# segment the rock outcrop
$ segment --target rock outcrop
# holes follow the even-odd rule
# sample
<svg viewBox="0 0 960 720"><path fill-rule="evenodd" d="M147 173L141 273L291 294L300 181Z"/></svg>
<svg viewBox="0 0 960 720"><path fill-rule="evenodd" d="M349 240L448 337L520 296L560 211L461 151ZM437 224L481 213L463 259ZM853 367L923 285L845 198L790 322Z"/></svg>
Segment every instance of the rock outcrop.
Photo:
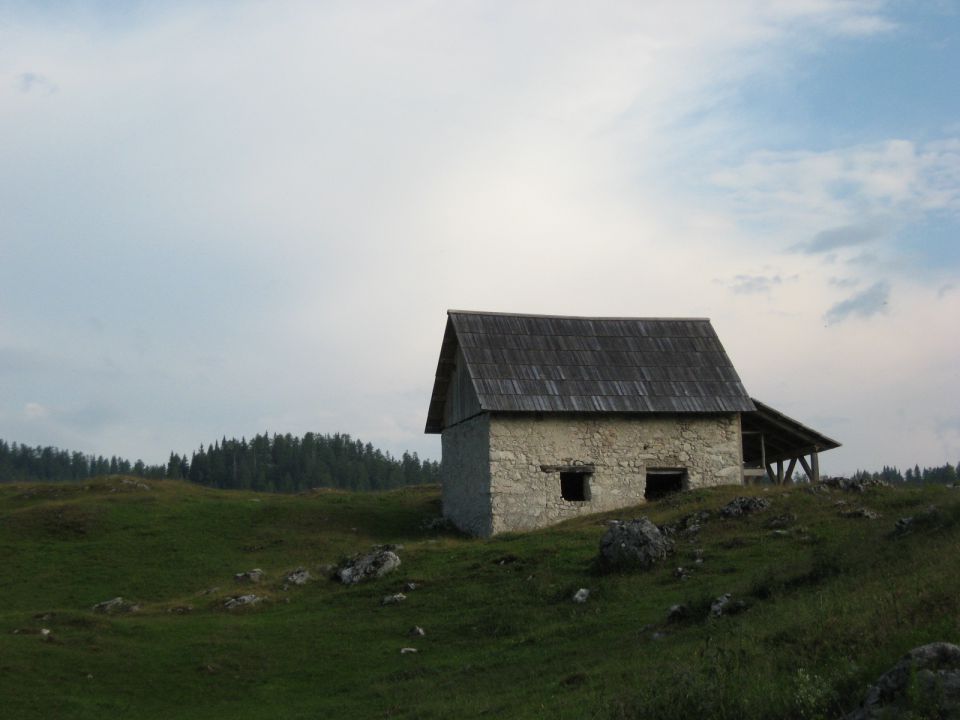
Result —
<svg viewBox="0 0 960 720"><path fill-rule="evenodd" d="M598 561L600 568L604 570L616 570L637 568L646 569L666 558L673 548L673 542L651 521L645 516L625 522L617 521L610 525L601 540Z"/></svg>
<svg viewBox="0 0 960 720"><path fill-rule="evenodd" d="M401 564L400 559L393 550L394 546L375 546L371 552L358 554L341 562L334 572L334 577L344 584L354 584L368 580L382 577L398 568Z"/></svg>
<svg viewBox="0 0 960 720"><path fill-rule="evenodd" d="M846 720L878 720L882 718L907 717L927 717L945 720L960 720L960 647L946 642L935 642L913 649L884 674L869 688L862 706L846 716Z"/></svg>

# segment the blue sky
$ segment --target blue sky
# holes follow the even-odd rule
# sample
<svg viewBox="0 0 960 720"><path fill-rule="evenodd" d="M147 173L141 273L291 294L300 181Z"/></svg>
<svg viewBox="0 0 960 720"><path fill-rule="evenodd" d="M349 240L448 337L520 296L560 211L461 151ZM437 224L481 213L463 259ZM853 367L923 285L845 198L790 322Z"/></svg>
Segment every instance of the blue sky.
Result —
<svg viewBox="0 0 960 720"><path fill-rule="evenodd" d="M845 443L823 459L826 472L960 461L960 339L955 327L960 316L960 7L956 3L804 0L688 2L517 3L464 2L0 3L0 438L158 462L216 438L268 432L348 432L389 449L439 457L439 444L422 430L447 308L570 314L710 316L751 394Z"/></svg>

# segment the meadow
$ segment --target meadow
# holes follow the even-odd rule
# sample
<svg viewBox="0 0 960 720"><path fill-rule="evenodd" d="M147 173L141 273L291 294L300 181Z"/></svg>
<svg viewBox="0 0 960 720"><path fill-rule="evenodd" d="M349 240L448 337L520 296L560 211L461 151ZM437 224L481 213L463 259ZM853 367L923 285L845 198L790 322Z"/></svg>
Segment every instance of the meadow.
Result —
<svg viewBox="0 0 960 720"><path fill-rule="evenodd" d="M940 486L873 489L862 495L797 487L716 488L678 494L645 506L571 521L554 528L479 541L429 524L440 512L438 487L420 486L379 493L321 491L290 495L213 490L184 483L112 476L78 483L0 485L0 695L3 717L13 720L39 718L423 718L815 718L840 716L860 703L866 686L912 647L935 640L960 641L960 491ZM697 533L679 535L674 555L654 570L599 574L593 563L607 520L645 515L662 525L702 510L713 513ZM343 557L383 543L401 544L399 570L373 582L346 587L329 579L329 568ZM772 503L764 513L727 519L715 512L733 496L760 494ZM744 602L743 612L711 617L710 603L725 592ZM134 612L102 615L91 607L118 595L140 607ZM264 598L254 607L226 611L224 601L249 592ZM283 577L300 566L314 577L305 586L289 586ZM261 584L243 585L233 575L256 568L265 571ZM402 591L406 582L417 585L400 604L381 606L382 597ZM840 513L863 505L881 514L877 519L843 517ZM902 516L926 517L905 534L894 531ZM668 623L668 609L686 604L687 617ZM571 601L579 587L591 590L586 604ZM409 635L415 625L426 630L423 637Z"/></svg>

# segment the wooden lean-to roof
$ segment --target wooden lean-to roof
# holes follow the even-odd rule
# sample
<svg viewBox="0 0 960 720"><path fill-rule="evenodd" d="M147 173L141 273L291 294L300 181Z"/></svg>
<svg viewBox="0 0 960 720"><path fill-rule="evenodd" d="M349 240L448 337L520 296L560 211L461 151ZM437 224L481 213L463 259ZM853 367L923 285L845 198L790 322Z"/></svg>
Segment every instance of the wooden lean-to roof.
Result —
<svg viewBox="0 0 960 720"><path fill-rule="evenodd" d="M750 411L755 408L708 319L652 318L603 318L527 315L449 310L425 432L438 434L444 427L444 410L450 378L459 346L482 412L587 413L716 413Z"/></svg>
<svg viewBox="0 0 960 720"><path fill-rule="evenodd" d="M754 398L755 412L745 413L741 416L741 425L744 436L743 450L745 464L760 464L762 459L769 463L791 459L840 447L840 443L761 402Z"/></svg>

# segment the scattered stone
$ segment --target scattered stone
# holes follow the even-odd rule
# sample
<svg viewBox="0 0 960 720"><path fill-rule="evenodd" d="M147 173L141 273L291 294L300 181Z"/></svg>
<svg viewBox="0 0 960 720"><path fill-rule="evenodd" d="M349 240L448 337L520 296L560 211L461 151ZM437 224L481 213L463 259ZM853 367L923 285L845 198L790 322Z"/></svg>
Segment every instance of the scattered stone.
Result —
<svg viewBox="0 0 960 720"><path fill-rule="evenodd" d="M662 530L669 535L680 533L687 535L692 535L698 533L701 529L703 524L712 517L710 511L705 510L701 510L689 514L682 517L676 521L663 527Z"/></svg>
<svg viewBox="0 0 960 720"><path fill-rule="evenodd" d="M720 511L721 515L727 518L738 517L744 515L767 510L770 506L770 501L764 498L756 497L740 496L735 498L726 505Z"/></svg>
<svg viewBox="0 0 960 720"><path fill-rule="evenodd" d="M859 507L857 508L840 512L840 516L849 519L857 519L862 518L872 520L882 517L880 513L871 509L863 507Z"/></svg>
<svg viewBox="0 0 960 720"><path fill-rule="evenodd" d="M128 603L124 601L122 597L116 597L96 604L91 608L95 612L105 614L114 614L135 612L139 609L139 605Z"/></svg>
<svg viewBox="0 0 960 720"><path fill-rule="evenodd" d="M615 524L611 524L601 539L598 560L601 568L608 570L635 568L648 569L655 563L664 559L673 549L673 542L651 521L645 516L625 522L619 521Z"/></svg>
<svg viewBox="0 0 960 720"><path fill-rule="evenodd" d="M897 520L894 527L893 534L897 536L901 536L906 535L918 529L935 525L940 521L940 514L939 509L935 506L931 505L925 510L914 516L903 517Z"/></svg>
<svg viewBox="0 0 960 720"><path fill-rule="evenodd" d="M659 640L663 639L667 637L666 633L661 631L657 631L657 632L652 633L651 638L654 640Z"/></svg>
<svg viewBox="0 0 960 720"><path fill-rule="evenodd" d="M788 531L781 529L777 529L771 531L770 535L774 537L788 537L790 533Z"/></svg>
<svg viewBox="0 0 960 720"><path fill-rule="evenodd" d="M582 604L586 603L590 595L590 590L587 588L579 588L574 594L572 598L573 602L577 603Z"/></svg>
<svg viewBox="0 0 960 720"><path fill-rule="evenodd" d="M770 529L783 529L789 527L795 523L798 517L793 513L788 512L774 517L767 522L765 526Z"/></svg>
<svg viewBox="0 0 960 720"><path fill-rule="evenodd" d="M309 571L302 567L299 567L286 575L285 580L286 583L297 586L304 586L311 578Z"/></svg>
<svg viewBox="0 0 960 720"><path fill-rule="evenodd" d="M416 648L408 647L404 647L400 649L400 654L415 654L419 652Z"/></svg>
<svg viewBox="0 0 960 720"><path fill-rule="evenodd" d="M323 564L318 566L318 573L324 577L332 579L338 579L335 574L336 566L332 564Z"/></svg>
<svg viewBox="0 0 960 720"><path fill-rule="evenodd" d="M820 483L825 486L847 492L863 493L872 488L889 487L889 483L879 479L867 478L854 479L842 477L823 477Z"/></svg>
<svg viewBox="0 0 960 720"><path fill-rule="evenodd" d="M876 720L889 717L934 717L949 720L957 720L960 716L960 647L946 642L935 642L913 649L877 680L868 690L862 706L846 716L846 720Z"/></svg>
<svg viewBox="0 0 960 720"><path fill-rule="evenodd" d="M180 605L169 608L168 612L172 614L183 615L188 614L193 611L193 606L189 605Z"/></svg>
<svg viewBox="0 0 960 720"><path fill-rule="evenodd" d="M403 588L404 592L410 592L415 590L418 588L418 584L409 580L408 582L404 583Z"/></svg>
<svg viewBox="0 0 960 720"><path fill-rule="evenodd" d="M335 577L344 584L355 584L363 581L382 577L400 566L400 559L393 550L396 546L375 546L371 552L357 554L343 561L335 571Z"/></svg>
<svg viewBox="0 0 960 720"><path fill-rule="evenodd" d="M234 574L234 581L254 584L258 584L263 580L264 574L262 570L258 568L254 568L256 569Z"/></svg>
<svg viewBox="0 0 960 720"><path fill-rule="evenodd" d="M741 612L747 608L746 602L739 600L733 600L731 593L727 593L717 598L711 605L710 614L714 617L720 617L724 615L731 615Z"/></svg>
<svg viewBox="0 0 960 720"><path fill-rule="evenodd" d="M683 604L677 604L670 607L667 614L667 623L675 623L683 621L689 617L689 609L687 605Z"/></svg>
<svg viewBox="0 0 960 720"><path fill-rule="evenodd" d="M704 561L703 554L704 552L702 548L695 548L693 551L693 560L694 564L701 565Z"/></svg>
<svg viewBox="0 0 960 720"><path fill-rule="evenodd" d="M219 592L220 588L218 587L212 587L207 589L206 589L199 592L198 595L203 596L211 595Z"/></svg>
<svg viewBox="0 0 960 720"><path fill-rule="evenodd" d="M263 598L254 594L247 594L245 595L229 597L223 604L224 608L229 610L256 605L263 601Z"/></svg>
<svg viewBox="0 0 960 720"><path fill-rule="evenodd" d="M142 482L124 478L125 479L121 479L121 483L125 485L132 486L138 489L149 490L151 489L150 486Z"/></svg>
<svg viewBox="0 0 960 720"><path fill-rule="evenodd" d="M508 554L495 559L492 563L501 566L512 564L520 561L520 558L512 554Z"/></svg>
<svg viewBox="0 0 960 720"><path fill-rule="evenodd" d="M821 483L817 483L815 484L808 485L803 488L804 492L814 495L830 495L830 487Z"/></svg>
<svg viewBox="0 0 960 720"><path fill-rule="evenodd" d="M419 626L415 626L410 630L409 635L413 637L422 637L426 635L425 629Z"/></svg>
<svg viewBox="0 0 960 720"><path fill-rule="evenodd" d="M47 628L41 628L40 633L41 636L45 638L50 636L51 634L51 630Z"/></svg>
<svg viewBox="0 0 960 720"><path fill-rule="evenodd" d="M677 567L674 572L675 577L681 580L687 580L690 576L690 571L682 567Z"/></svg>
<svg viewBox="0 0 960 720"><path fill-rule="evenodd" d="M380 604L383 606L398 604L403 602L408 598L402 593L394 593L396 594L388 595L383 597Z"/></svg>

